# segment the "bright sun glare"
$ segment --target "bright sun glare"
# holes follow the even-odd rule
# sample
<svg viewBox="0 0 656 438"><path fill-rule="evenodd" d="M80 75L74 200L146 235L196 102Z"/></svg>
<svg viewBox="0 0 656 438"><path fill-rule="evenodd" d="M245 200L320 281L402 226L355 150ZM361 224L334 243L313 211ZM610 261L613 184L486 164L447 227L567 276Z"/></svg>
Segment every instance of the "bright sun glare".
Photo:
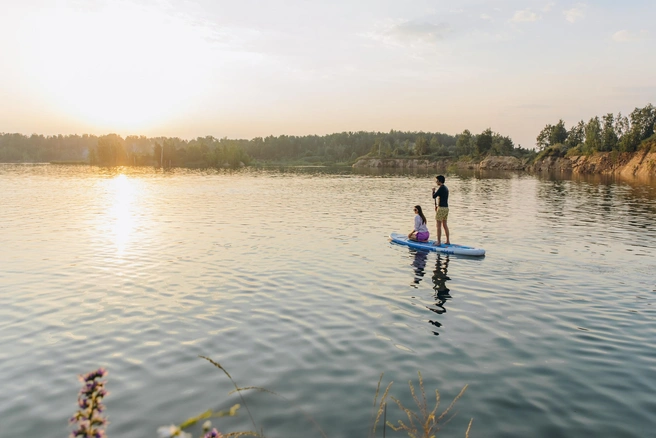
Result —
<svg viewBox="0 0 656 438"><path fill-rule="evenodd" d="M68 7L42 10L39 15L30 17L30 22L38 32L30 32L25 36L32 53L26 53L26 69L32 75L37 75L42 88L40 92L56 112L85 122L101 130L131 130L142 131L164 123L171 118L186 111L209 83L211 50L207 29L184 18L164 11L117 0L98 7Z"/></svg>
<svg viewBox="0 0 656 438"><path fill-rule="evenodd" d="M128 179L125 175L121 174L111 180L109 188L113 201L109 211L109 220L111 224L111 233L113 236L115 244L119 253L123 253L130 239L135 223L134 216L132 210L137 189L133 181Z"/></svg>

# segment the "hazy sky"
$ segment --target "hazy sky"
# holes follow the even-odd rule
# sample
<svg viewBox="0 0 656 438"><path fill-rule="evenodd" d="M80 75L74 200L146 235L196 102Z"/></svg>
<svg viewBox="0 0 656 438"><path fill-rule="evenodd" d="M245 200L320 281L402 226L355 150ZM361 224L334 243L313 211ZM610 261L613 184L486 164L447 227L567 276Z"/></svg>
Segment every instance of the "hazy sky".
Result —
<svg viewBox="0 0 656 438"><path fill-rule="evenodd" d="M185 138L209 135L234 138L287 134L322 134L345 131L424 130L455 134L467 128L476 134L489 126L525 147L533 147L538 130L562 117L569 126L579 120L656 103L656 30L652 27L656 13L656 0L599 1L583 3L564 1L432 1L388 0L276 1L158 0L76 1L0 0L0 132L56 134L107 133L179 136Z"/></svg>

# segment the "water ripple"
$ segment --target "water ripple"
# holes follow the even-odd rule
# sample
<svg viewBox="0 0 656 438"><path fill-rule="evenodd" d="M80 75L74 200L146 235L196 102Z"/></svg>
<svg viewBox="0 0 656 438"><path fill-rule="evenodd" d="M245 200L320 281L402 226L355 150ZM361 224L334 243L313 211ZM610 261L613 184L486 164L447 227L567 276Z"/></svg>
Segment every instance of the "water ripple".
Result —
<svg viewBox="0 0 656 438"><path fill-rule="evenodd" d="M380 373L395 383L393 393L406 404L413 404L405 383L421 370L427 389L440 388L443 401L454 397L466 383L471 386L459 405L459 415L443 429L446 435L462 435L470 418L474 418L474 434L505 437L648 436L655 427L656 356L650 341L656 333L656 226L656 185L590 178L559 179L511 175L449 175L452 241L483 246L489 254L483 259L426 254L387 242L390 231L410 231L413 204L429 204L433 175L314 170L203 171L0 165L0 385L0 436L63 436L75 403L78 374L102 365L109 369L109 436L154 436L157 426L175 423L209 409L224 409L238 402L226 377L197 355L211 356L224 365L241 386L261 386L284 395L289 401L253 391L244 397L266 434L293 437L319 436L299 409L311 415L330 437L366 436L372 399ZM250 422L245 415L220 421L224 431L249 430ZM401 418L391 409L388 419Z"/></svg>

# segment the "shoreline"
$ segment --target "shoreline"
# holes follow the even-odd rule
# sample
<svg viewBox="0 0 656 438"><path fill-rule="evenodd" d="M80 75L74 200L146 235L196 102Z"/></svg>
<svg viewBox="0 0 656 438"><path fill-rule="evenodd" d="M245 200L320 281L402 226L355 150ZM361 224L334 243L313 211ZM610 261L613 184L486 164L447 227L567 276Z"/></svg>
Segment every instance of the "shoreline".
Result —
<svg viewBox="0 0 656 438"><path fill-rule="evenodd" d="M509 171L517 171L531 173L542 173L546 172L567 173L587 175L611 175L656 178L656 153L649 150L643 150L631 153L599 152L592 155L582 155L565 157L553 156L545 156L533 162L510 156L489 156L481 160L455 160L448 158L436 160L417 158L360 158L353 164L353 168L422 169L494 170Z"/></svg>
<svg viewBox="0 0 656 438"><path fill-rule="evenodd" d="M479 171L499 171L522 172L533 174L590 175L633 177L644 179L656 179L656 148L646 148L646 149L630 153L610 152L600 152L590 155L578 155L566 156L550 155L538 156L538 160L522 159L511 156L489 156L482 159L455 159L448 157L437 159L416 157L406 158L393 158L361 157L352 164L347 162L335 163L300 163L296 161L287 162L261 162L255 161L247 165L242 164L238 167L247 167L265 169L285 167L302 168L316 168L335 169L340 168L392 170ZM95 165L82 161L73 160L67 161L33 162L9 162L1 164L11 164L34 165L38 164L61 165ZM220 169L227 167L199 166L173 166L178 168L205 169L213 168ZM130 167L158 167L153 162Z"/></svg>

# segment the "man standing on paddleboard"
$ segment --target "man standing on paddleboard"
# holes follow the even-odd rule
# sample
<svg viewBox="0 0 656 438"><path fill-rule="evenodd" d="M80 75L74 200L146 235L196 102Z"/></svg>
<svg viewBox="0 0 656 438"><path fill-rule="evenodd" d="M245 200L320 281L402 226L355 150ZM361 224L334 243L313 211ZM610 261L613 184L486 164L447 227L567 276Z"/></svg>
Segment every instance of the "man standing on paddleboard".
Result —
<svg viewBox="0 0 656 438"><path fill-rule="evenodd" d="M442 175L438 175L436 178L438 188L432 187L432 196L435 202L437 233L437 238L434 245L441 246L441 228L444 227L446 241L446 245L450 245L449 230L447 225L448 211L448 199L449 193L448 189L444 184L446 178Z"/></svg>

